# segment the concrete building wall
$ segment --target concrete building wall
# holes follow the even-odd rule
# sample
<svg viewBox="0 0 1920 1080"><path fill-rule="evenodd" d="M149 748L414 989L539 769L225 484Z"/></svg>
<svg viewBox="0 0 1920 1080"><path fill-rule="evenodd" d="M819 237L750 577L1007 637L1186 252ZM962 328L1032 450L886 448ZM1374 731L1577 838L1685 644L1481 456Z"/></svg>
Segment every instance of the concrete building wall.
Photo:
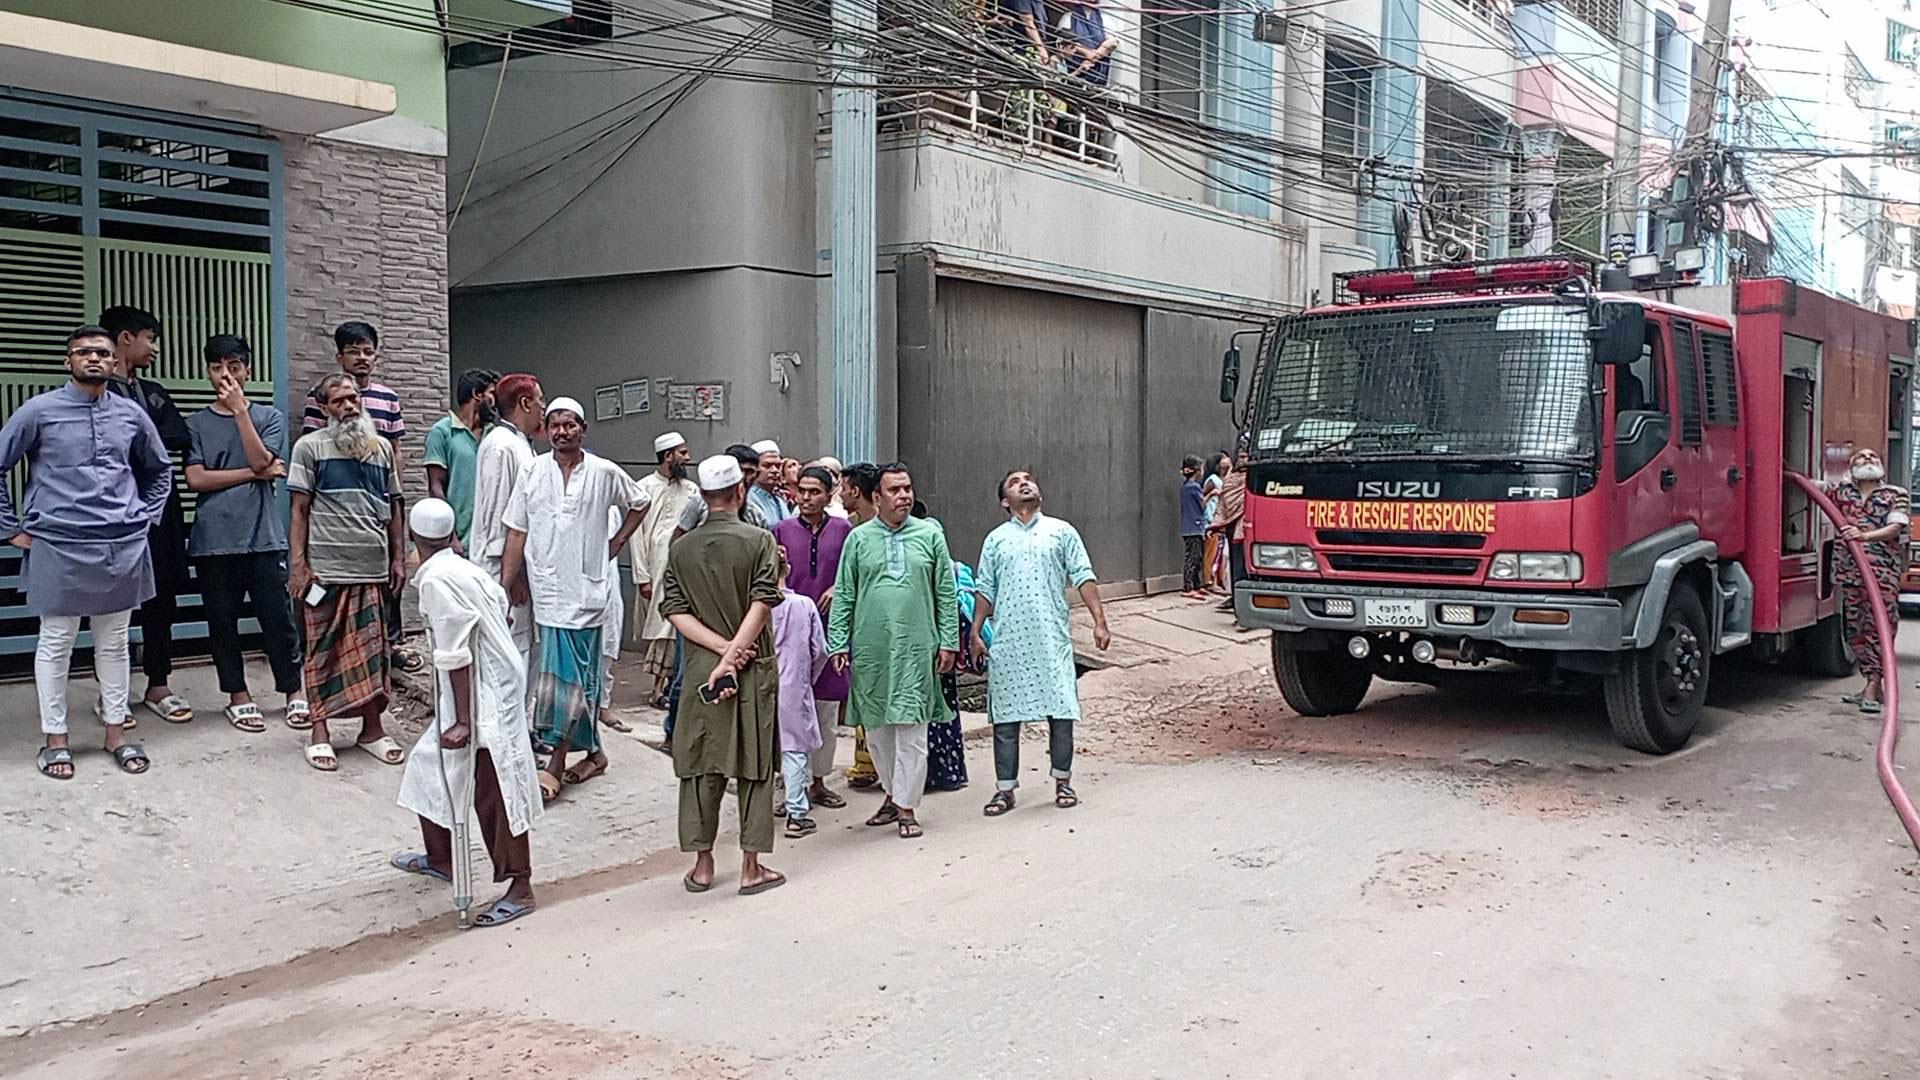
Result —
<svg viewBox="0 0 1920 1080"><path fill-rule="evenodd" d="M668 429L683 432L699 457L736 443L773 437L797 457L821 454L819 410L831 371L813 349L817 283L810 277L736 268L624 278L538 284L456 292L452 301L452 350L457 363L538 374L548 398L563 394L576 397L592 411L595 388L637 379L654 381L649 413L591 424L586 445L607 458L643 467L652 461L651 440ZM726 418L712 422L668 419L666 383L728 383ZM771 381L770 353L796 351L803 358L784 391Z"/></svg>
<svg viewBox="0 0 1920 1080"><path fill-rule="evenodd" d="M1121 184L1109 175L1012 158L990 147L927 135L883 143L878 156L878 236L882 255L933 247L943 263L1108 294L1115 298L1231 311L1274 310L1298 305L1305 293L1304 241L1301 230Z"/></svg>
<svg viewBox="0 0 1920 1080"><path fill-rule="evenodd" d="M666 103L684 84L676 72L583 62L568 56L535 56L511 61L490 128L486 122L499 74L494 66L449 71L451 198L457 201L484 132L484 159L455 227L451 281L460 288L738 266L805 274L815 271L813 147L815 94L812 88L717 78L701 83L670 109ZM722 22L708 29L715 34L742 29Z"/></svg>

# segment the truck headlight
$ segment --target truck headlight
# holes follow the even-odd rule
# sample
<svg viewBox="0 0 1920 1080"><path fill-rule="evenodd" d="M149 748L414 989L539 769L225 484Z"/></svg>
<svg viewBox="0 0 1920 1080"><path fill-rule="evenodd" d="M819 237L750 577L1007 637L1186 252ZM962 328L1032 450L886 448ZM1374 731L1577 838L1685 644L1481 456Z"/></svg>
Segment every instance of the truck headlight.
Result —
<svg viewBox="0 0 1920 1080"><path fill-rule="evenodd" d="M1249 546L1253 564L1257 569L1313 573L1318 571L1317 561L1311 549L1303 545L1255 544Z"/></svg>
<svg viewBox="0 0 1920 1080"><path fill-rule="evenodd" d="M1570 582L1579 580L1583 575L1583 563L1579 554L1565 552L1503 552L1495 555L1489 563L1488 576L1492 580Z"/></svg>

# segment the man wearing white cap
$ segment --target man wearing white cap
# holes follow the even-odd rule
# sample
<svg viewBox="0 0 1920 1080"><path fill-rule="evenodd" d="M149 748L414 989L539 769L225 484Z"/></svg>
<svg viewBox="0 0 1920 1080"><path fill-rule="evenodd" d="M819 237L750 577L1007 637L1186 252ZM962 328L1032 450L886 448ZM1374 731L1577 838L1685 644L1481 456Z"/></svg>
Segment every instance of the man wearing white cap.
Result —
<svg viewBox="0 0 1920 1080"><path fill-rule="evenodd" d="M541 386L532 375L516 373L501 378L494 386L495 405L500 422L491 427L481 441L476 457L473 509L466 545L469 557L503 585L503 564L507 540L506 510L523 472L536 456L531 440L542 428L547 407ZM516 595L510 590L510 624L529 685L532 680L531 655L534 633L534 621L523 577Z"/></svg>
<svg viewBox="0 0 1920 1080"><path fill-rule="evenodd" d="M757 474L749 483L747 502L761 518L764 525L770 529L780 521L794 515L793 505L781 491L783 480L783 459L780 447L775 441L768 439L753 443L751 448L758 456Z"/></svg>
<svg viewBox="0 0 1920 1080"><path fill-rule="evenodd" d="M669 547L682 514L689 502L697 498L698 488L688 477L689 446L679 432L669 432L654 439L657 468L638 482L648 505L628 552L640 600L639 636L643 645L642 668L655 679L650 701L654 708L666 708L664 693L674 673L675 633L658 611L656 587L665 571Z"/></svg>
<svg viewBox="0 0 1920 1080"><path fill-rule="evenodd" d="M681 850L696 853L695 864L682 880L688 892L705 892L714 884L713 844L718 831L722 800L730 781L736 786L742 866L739 891L747 896L780 886L786 877L760 863L760 855L772 851L774 784L780 768L777 702L778 673L769 626L772 609L781 603L778 556L772 533L739 520L745 485L739 461L722 454L702 461L698 469L700 491L709 511L707 522L673 543L661 585L660 611L685 638L685 682L673 743L674 767L680 780L679 835Z"/></svg>
<svg viewBox="0 0 1920 1080"><path fill-rule="evenodd" d="M396 854L390 861L395 868L450 881L455 857L466 858L466 851L454 852L451 829L471 804L494 868L494 882L509 884L506 893L475 915L474 925L491 928L518 918L534 908L528 833L541 812L534 757L526 735L524 667L507 621L508 601L505 592L484 569L452 552L456 513L446 501L430 497L412 508L408 522L422 562L414 578L436 673L436 716L415 745L404 772L398 803L419 816L424 851Z"/></svg>
<svg viewBox="0 0 1920 1080"><path fill-rule="evenodd" d="M540 656L534 690L533 724L542 743L553 748L551 762L539 778L543 799L557 798L563 781L581 784L607 770L607 759L600 745L596 720L609 694L603 657L604 635L619 601L613 559L638 528L646 505L638 485L620 466L584 450L585 410L574 398L560 397L548 404L545 419L551 452L537 456L523 471L506 512L507 539L502 574L509 597L523 587L529 592L540 639ZM570 769L565 764L569 749L587 752L587 760ZM626 512L617 530L611 529L611 508Z"/></svg>

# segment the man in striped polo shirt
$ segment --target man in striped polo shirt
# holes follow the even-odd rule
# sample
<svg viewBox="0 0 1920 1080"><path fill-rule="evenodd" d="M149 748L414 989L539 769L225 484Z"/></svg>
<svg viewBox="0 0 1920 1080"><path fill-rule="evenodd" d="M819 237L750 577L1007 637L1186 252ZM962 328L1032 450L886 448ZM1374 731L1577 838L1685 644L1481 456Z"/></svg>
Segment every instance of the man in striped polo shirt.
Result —
<svg viewBox="0 0 1920 1080"><path fill-rule="evenodd" d="M388 442L392 450L396 497L403 490L405 471L401 440L407 433L400 398L392 389L371 379L380 355L377 329L365 321L349 321L339 325L334 334L338 362L342 371L353 378L359 390L360 409L370 420L376 432ZM420 671L424 665L418 657L399 648L402 630L399 591L386 596L386 621L391 663L410 673ZM321 399L311 395L306 403L302 426L303 433L326 430L329 418Z"/></svg>

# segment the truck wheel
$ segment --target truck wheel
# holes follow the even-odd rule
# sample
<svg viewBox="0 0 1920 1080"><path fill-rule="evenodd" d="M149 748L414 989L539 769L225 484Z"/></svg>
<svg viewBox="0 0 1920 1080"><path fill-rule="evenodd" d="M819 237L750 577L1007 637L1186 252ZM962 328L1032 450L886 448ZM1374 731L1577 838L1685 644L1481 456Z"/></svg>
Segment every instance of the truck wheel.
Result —
<svg viewBox="0 0 1920 1080"><path fill-rule="evenodd" d="M1693 732L1706 695L1711 658L1708 621L1698 594L1690 586L1677 583L1670 595L1653 645L1624 657L1619 670L1605 678L1605 701L1610 722L1617 739L1628 747L1652 754L1669 754L1684 746Z"/></svg>
<svg viewBox="0 0 1920 1080"><path fill-rule="evenodd" d="M1280 634L1275 632L1272 643L1272 656L1276 682L1288 706L1302 716L1320 717L1350 713L1357 709L1371 685L1373 674L1368 663L1337 650L1302 652L1282 647Z"/></svg>
<svg viewBox="0 0 1920 1080"><path fill-rule="evenodd" d="M1843 615L1836 613L1799 632L1797 638L1801 662L1807 674L1823 678L1843 678L1854 674L1855 660L1847 643Z"/></svg>

